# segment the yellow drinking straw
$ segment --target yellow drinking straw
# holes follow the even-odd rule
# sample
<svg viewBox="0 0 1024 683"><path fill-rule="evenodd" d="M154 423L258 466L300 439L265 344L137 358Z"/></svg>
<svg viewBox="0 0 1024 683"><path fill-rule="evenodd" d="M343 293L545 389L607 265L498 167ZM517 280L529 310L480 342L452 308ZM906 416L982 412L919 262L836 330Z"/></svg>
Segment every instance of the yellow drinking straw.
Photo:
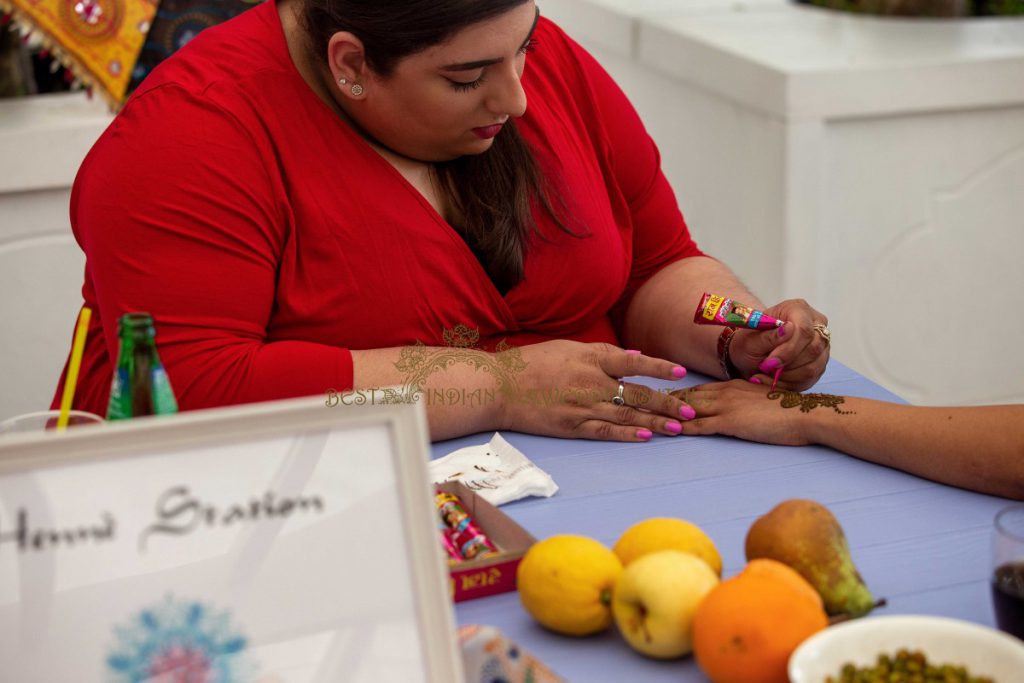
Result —
<svg viewBox="0 0 1024 683"><path fill-rule="evenodd" d="M91 316L91 308L83 306L76 327L70 359L62 396L57 426L57 431L61 432L65 431L69 421L71 407L75 391L89 323Z"/></svg>

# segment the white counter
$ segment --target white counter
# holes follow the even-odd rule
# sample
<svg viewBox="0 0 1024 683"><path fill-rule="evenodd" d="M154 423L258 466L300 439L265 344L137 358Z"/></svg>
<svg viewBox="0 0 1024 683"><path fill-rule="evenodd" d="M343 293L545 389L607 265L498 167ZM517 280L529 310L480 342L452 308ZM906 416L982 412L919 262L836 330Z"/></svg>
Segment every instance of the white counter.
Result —
<svg viewBox="0 0 1024 683"><path fill-rule="evenodd" d="M749 2L645 0L543 0L542 8L599 57L630 95L663 152L665 168L700 246L725 260L766 300L803 296L831 318L835 357L910 401L932 404L1024 401L1024 356L1016 352L1024 333L1024 160L1024 19L916 20L860 16L771 0Z"/></svg>

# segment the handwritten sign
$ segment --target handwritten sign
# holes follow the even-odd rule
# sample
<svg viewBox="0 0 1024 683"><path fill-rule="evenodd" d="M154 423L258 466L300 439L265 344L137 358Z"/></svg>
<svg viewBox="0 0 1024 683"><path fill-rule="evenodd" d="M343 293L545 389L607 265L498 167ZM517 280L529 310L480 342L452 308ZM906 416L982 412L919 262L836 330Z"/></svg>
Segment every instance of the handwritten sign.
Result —
<svg viewBox="0 0 1024 683"><path fill-rule="evenodd" d="M428 448L422 408L415 404L327 409L318 398L148 419L20 440L0 440L0 680L23 683L196 680L223 683L295 683L330 680L407 683L460 681L444 567L435 538L426 465Z"/></svg>

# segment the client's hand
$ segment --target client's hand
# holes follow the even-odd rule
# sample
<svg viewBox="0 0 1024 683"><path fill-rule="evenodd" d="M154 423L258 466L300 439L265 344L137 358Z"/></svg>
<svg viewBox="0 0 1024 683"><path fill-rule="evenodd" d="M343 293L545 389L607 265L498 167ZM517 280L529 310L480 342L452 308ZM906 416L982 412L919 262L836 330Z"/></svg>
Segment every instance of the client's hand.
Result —
<svg viewBox="0 0 1024 683"><path fill-rule="evenodd" d="M1021 447L1024 442L1024 405L1005 405L958 407L919 407L857 397L815 393L799 393L783 390L775 391L740 380L702 385L674 393L697 409L697 418L683 423L683 435L722 434L748 440L781 445L820 444L868 461L943 483L1015 499L1024 499L1024 463Z"/></svg>
<svg viewBox="0 0 1024 683"><path fill-rule="evenodd" d="M670 380L683 378L685 370L677 364L606 344L588 344L564 340L556 340L519 348L525 367L515 374L516 386L504 393L500 419L502 428L530 433L571 438L628 441L646 441L655 433L673 436L683 431L681 423L695 415L694 410L678 397L637 384L624 382L620 393L620 377L644 376Z"/></svg>
<svg viewBox="0 0 1024 683"><path fill-rule="evenodd" d="M811 387L824 372L829 356L829 332L827 327L828 319L802 299L784 301L765 310L767 314L785 322L784 326L774 331L738 330L731 344L730 357L734 365L753 382L770 385L778 367L783 367L777 386L799 391Z"/></svg>
<svg viewBox="0 0 1024 683"><path fill-rule="evenodd" d="M697 412L697 418L683 424L683 435L701 435L718 434L732 436L746 440L779 445L806 445L812 442L806 436L812 417L799 409L785 409L781 402L788 397L802 398L798 393L780 390L771 394L767 387L749 383L744 380L734 380L727 382L711 383L673 392L672 395L688 402Z"/></svg>

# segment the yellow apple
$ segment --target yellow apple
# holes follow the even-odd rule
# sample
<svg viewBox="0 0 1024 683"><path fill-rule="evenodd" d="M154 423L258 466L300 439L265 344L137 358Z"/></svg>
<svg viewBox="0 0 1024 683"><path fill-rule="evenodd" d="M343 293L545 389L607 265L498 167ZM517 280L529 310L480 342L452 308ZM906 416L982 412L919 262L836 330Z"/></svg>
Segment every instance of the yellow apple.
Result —
<svg viewBox="0 0 1024 683"><path fill-rule="evenodd" d="M612 612L618 628L631 647L643 654L654 658L669 659L685 656L692 651L691 637L693 618L699 603L719 582L718 577L706 562L692 554L674 550L664 550L645 555L629 564L616 582L612 599Z"/></svg>

